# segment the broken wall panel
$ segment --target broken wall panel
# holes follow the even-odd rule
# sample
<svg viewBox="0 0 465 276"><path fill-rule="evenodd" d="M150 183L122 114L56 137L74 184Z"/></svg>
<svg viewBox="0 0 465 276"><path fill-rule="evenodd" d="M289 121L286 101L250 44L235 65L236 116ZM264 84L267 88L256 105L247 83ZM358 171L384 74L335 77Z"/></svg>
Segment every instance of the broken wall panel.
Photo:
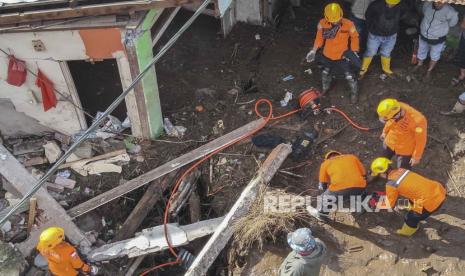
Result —
<svg viewBox="0 0 465 276"><path fill-rule="evenodd" d="M66 212L48 193L44 188L40 188L35 195L37 199L39 209L43 210L43 218L39 227L40 228L34 228L27 240L17 246L25 256L29 255L36 245L41 231L47 227L54 226L59 226L65 229L66 236L74 245L81 245L85 247L89 247L92 244L73 222ZM0 152L5 158L0 160L0 173L6 179L23 195L27 193L31 187L35 184L36 180L7 150L3 145L0 145Z"/></svg>
<svg viewBox="0 0 465 276"><path fill-rule="evenodd" d="M95 262L106 261L117 258L126 257L132 258L166 250L168 246L165 239L164 226L160 225L152 228L142 230L135 238L125 240L105 245L90 252L87 256L89 260ZM188 225L180 226L177 224L168 224L168 234L170 241L174 247L185 245L194 240L213 233L223 219L223 217L202 221Z"/></svg>

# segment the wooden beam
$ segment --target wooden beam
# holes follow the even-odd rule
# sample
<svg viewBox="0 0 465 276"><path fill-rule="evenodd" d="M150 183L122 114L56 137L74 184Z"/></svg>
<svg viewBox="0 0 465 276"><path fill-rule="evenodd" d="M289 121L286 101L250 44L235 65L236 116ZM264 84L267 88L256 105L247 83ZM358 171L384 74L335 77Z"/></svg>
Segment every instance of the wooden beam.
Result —
<svg viewBox="0 0 465 276"><path fill-rule="evenodd" d="M232 225L237 221L237 219L245 215L257 196L260 186L265 185L269 182L287 157L292 151L291 145L287 144L280 144L271 152L260 168L257 174L249 183L231 209L220 224L196 258L184 276L201 276L206 275L209 268L226 245L233 234L233 229Z"/></svg>
<svg viewBox="0 0 465 276"><path fill-rule="evenodd" d="M114 14L125 14L132 13L136 11L174 7L194 3L200 3L202 0L136 0L132 1L126 1L102 4L86 5L70 8L72 7L31 11L0 14L0 24L9 24L39 21L43 21L55 19L63 19L87 16L92 16Z"/></svg>
<svg viewBox="0 0 465 276"><path fill-rule="evenodd" d="M29 255L35 247L42 229L51 226L59 226L65 229L66 235L70 242L76 245L81 245L85 247L90 247L91 243L87 238L72 221L72 219L67 215L65 210L49 194L43 186L36 192L35 196L37 199L38 208L43 210L40 223L37 223L37 228L33 227L30 237L25 241L17 246L25 256ZM0 173L19 192L23 195L27 193L30 189L37 181L19 162L14 156L10 154L4 146L0 144L0 153L6 157L0 160Z"/></svg>
<svg viewBox="0 0 465 276"><path fill-rule="evenodd" d="M254 130L263 125L264 119L258 119L208 143L163 165L148 172L138 177L128 181L81 204L69 210L68 214L73 218L77 217L113 200L140 187L148 183L180 168L190 163L203 157L229 143L237 140L245 136Z"/></svg>
<svg viewBox="0 0 465 276"><path fill-rule="evenodd" d="M30 205L28 219L27 230L27 234L29 235L32 229L33 224L34 224L36 213L37 200L35 197L31 197L33 198L30 198Z"/></svg>
<svg viewBox="0 0 465 276"><path fill-rule="evenodd" d="M152 48L155 47L155 46L162 36L170 24L177 14L181 7L176 7L174 8L164 9L162 13L157 21L152 28L153 33L154 33L152 41Z"/></svg>
<svg viewBox="0 0 465 276"><path fill-rule="evenodd" d="M132 237L145 218L159 199L161 198L163 192L172 184L177 173L173 172L161 178L153 181L149 186L145 192L143 196L139 201L136 206L118 231L113 240L114 241L118 241Z"/></svg>

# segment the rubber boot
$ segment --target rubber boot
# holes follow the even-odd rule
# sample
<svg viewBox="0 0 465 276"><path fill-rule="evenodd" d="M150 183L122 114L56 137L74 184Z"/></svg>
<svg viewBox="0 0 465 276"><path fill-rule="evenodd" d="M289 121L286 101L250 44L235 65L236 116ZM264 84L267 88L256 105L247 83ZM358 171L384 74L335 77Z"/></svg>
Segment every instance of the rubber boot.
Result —
<svg viewBox="0 0 465 276"><path fill-rule="evenodd" d="M362 66L359 75L360 79L362 79L366 73L372 61L373 57L364 57L362 61Z"/></svg>
<svg viewBox="0 0 465 276"><path fill-rule="evenodd" d="M345 76L350 88L350 100L352 104L354 104L358 102L358 84L357 80L351 75L352 74L346 73Z"/></svg>
<svg viewBox="0 0 465 276"><path fill-rule="evenodd" d="M397 230L396 233L400 235L409 237L413 235L418 229L418 227L415 228L411 227L404 223L402 227L402 228Z"/></svg>
<svg viewBox="0 0 465 276"><path fill-rule="evenodd" d="M391 71L391 58L389 57L385 57L381 56L381 60L382 70L388 75L393 75L393 71Z"/></svg>
<svg viewBox="0 0 465 276"><path fill-rule="evenodd" d="M332 76L330 74L330 70L327 68L325 68L322 72L322 94L326 94L329 90L331 85L332 80Z"/></svg>

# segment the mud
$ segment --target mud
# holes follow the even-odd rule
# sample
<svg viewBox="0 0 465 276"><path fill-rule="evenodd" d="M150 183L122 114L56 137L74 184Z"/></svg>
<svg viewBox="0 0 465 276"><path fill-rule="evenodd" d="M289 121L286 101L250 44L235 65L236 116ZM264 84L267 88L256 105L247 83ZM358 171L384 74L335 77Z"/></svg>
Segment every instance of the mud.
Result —
<svg viewBox="0 0 465 276"><path fill-rule="evenodd" d="M377 103L383 98L394 97L415 107L428 117L430 138L423 158L415 170L444 184L448 191L448 197L442 208L424 223L412 239L396 236L394 231L402 225L402 214L393 213L367 214L356 218L343 214L336 214L334 221L325 225L309 219L306 223L314 230L316 235L328 244L329 254L325 262L322 275L367 275L375 273L379 275L463 275L465 271L463 248L464 244L465 212L463 208L465 192L465 173L464 142L465 122L462 117L443 117L438 110L447 110L452 106L463 87L451 88L448 83L458 70L447 57L440 61L431 81L423 80L423 71L411 73L410 54L411 44L406 40L401 40L394 51L392 68L398 75L393 79L380 80L380 62L375 59L366 78L360 84L360 100L358 104L350 105L348 88L344 80L336 80L327 96L323 100L323 106L338 106L361 125L376 128L382 127L375 114ZM320 87L320 71L316 66L305 63L304 58L312 44L323 3L303 2L303 7L296 9L296 18L285 15L278 29L238 24L225 40L219 36L219 21L202 15L157 66L163 112L175 123L187 127L187 135L184 139L202 140L216 137L255 119L254 102L261 97L273 101L275 116L292 110L292 103L287 107L280 107L279 102L287 91L297 96L300 92L311 87ZM323 153L330 149L358 155L366 166L381 153L380 130L364 132L348 127L340 134L317 146L309 159L312 164L291 171L303 178L279 174L273 179L271 186L307 195L317 195L317 174ZM304 122L296 115L272 124L262 131L280 135L289 142L318 126L321 138L329 135L346 123L339 115L331 114L310 118ZM277 266L289 250L283 239L270 249L257 256L256 252L235 275L275 275ZM215 192L215 201L228 200L211 208L218 214L224 212L237 197L244 182L234 180L236 175L241 181L253 172L250 166L239 165L232 171L217 171L231 181ZM258 160L266 151L253 147L246 141L241 147L225 150L233 154L254 156ZM167 32L168 37L175 32L189 14L183 11ZM225 272L227 266L220 259L214 273ZM383 182L377 182L369 186L370 191L383 189ZM291 167L297 164L289 159L282 167ZM267 272L253 269L257 261ZM294 80L282 81L287 75L292 75ZM219 119L223 121L224 129L217 127ZM198 105L205 107L202 112L195 111ZM312 75L303 72L308 68L312 69ZM229 156L227 162L234 162L234 157ZM219 155L214 164L222 160Z"/></svg>

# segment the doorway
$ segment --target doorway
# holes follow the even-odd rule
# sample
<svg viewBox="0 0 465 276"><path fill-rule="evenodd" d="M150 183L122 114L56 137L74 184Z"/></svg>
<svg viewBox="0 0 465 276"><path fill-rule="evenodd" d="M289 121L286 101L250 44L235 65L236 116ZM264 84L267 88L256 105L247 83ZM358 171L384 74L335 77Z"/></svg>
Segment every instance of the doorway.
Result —
<svg viewBox="0 0 465 276"><path fill-rule="evenodd" d="M68 61L67 63L83 108L83 109L95 117L98 111L104 112L108 107L123 91L120 77L119 75L117 63L115 59L108 59L106 60L98 61L93 63L81 60L73 61ZM124 101L110 114L122 121L127 117L127 109ZM89 126L92 122L92 119L86 116L86 120Z"/></svg>

